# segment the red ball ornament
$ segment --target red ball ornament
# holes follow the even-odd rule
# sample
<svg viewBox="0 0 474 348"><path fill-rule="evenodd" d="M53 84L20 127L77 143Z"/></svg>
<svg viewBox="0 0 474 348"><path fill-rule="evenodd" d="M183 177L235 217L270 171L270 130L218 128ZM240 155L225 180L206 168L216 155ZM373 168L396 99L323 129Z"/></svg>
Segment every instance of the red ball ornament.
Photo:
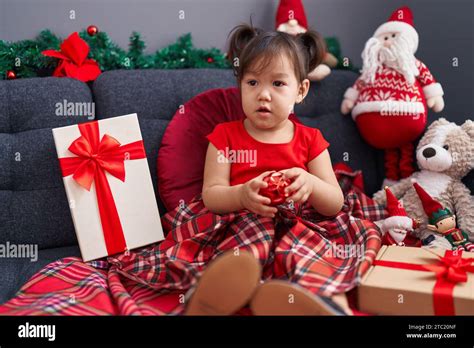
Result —
<svg viewBox="0 0 474 348"><path fill-rule="evenodd" d="M16 77L17 77L15 72L11 70L8 70L6 74L7 79L12 80L12 79L16 79Z"/></svg>
<svg viewBox="0 0 474 348"><path fill-rule="evenodd" d="M263 181L269 185L265 188L260 189L259 194L266 197L270 198L271 202L270 205L275 206L284 203L287 197L288 197L292 194L285 192L285 188L289 186L293 181L290 179L283 179L283 173L279 172L275 172L263 178Z"/></svg>
<svg viewBox="0 0 474 348"><path fill-rule="evenodd" d="M211 57L207 58L207 60L208 63L213 63L214 61L215 60Z"/></svg>
<svg viewBox="0 0 474 348"><path fill-rule="evenodd" d="M98 29L97 26L91 25L87 28L87 32L89 36L93 36L97 34L98 33Z"/></svg>

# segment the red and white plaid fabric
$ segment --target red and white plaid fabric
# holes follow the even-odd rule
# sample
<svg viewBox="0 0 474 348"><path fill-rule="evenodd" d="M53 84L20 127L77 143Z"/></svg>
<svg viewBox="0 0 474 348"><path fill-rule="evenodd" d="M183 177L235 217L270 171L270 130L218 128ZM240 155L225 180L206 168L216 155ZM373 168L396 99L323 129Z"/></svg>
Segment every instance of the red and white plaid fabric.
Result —
<svg viewBox="0 0 474 348"><path fill-rule="evenodd" d="M51 263L31 278L12 299L0 307L0 314L13 315L153 315L182 313L184 309L184 293L195 284L208 262L228 250L249 250L259 260L263 268L263 279L285 279L299 284L316 294L326 296L336 293L346 292L357 286L361 276L368 269L380 247L381 241L380 232L373 222L386 217L386 212L351 183L358 173L348 174L337 173L346 198L342 211L331 219L319 215L310 205L280 206L276 219L265 218L245 210L239 212L220 215L214 214L205 207L199 195L183 207L179 207L163 216L162 220L167 236L164 241L144 248L107 258L107 260L84 263L78 258L67 258Z"/></svg>

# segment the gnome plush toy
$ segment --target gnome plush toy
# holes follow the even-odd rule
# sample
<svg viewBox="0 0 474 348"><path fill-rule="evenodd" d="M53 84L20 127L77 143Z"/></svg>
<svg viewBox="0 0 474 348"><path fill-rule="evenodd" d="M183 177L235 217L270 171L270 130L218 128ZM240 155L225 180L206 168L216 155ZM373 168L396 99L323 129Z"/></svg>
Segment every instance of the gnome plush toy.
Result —
<svg viewBox="0 0 474 348"><path fill-rule="evenodd" d="M382 240L382 245L390 245L405 246L409 233L418 227L418 222L408 216L401 202L394 196L389 187L385 187L387 206L386 208L390 216L386 219L375 222L380 229L383 235ZM418 240L418 243L408 243L412 246L421 246L421 241Z"/></svg>
<svg viewBox="0 0 474 348"><path fill-rule="evenodd" d="M278 7L276 17L276 30L278 31L285 32L292 35L296 35L307 32L308 27L307 20L304 8L301 0L281 0ZM330 53L326 51L322 64L318 65L313 71L309 73L309 79L313 81L319 81L323 79L331 73L330 66L336 67L338 62L336 57L335 57Z"/></svg>
<svg viewBox="0 0 474 348"><path fill-rule="evenodd" d="M413 159L414 147L413 142L424 132L427 122L427 106L437 113L444 109L443 89L430 72L426 65L415 57L418 45L418 34L414 27L412 11L407 7L403 7L393 12L388 21L377 28L372 38L368 40L362 53L363 65L361 75L354 85L345 92L343 101L341 105L341 113L346 114L352 111L352 115L363 138L373 147L385 150L385 176L391 182L408 177L414 172Z"/></svg>
<svg viewBox="0 0 474 348"><path fill-rule="evenodd" d="M422 203L425 212L429 220L428 229L437 233L445 237L450 242L453 250L459 250L474 251L474 244L468 240L468 235L463 231L457 228L456 221L456 216L448 208L444 208L441 203L432 198L416 181L413 185Z"/></svg>

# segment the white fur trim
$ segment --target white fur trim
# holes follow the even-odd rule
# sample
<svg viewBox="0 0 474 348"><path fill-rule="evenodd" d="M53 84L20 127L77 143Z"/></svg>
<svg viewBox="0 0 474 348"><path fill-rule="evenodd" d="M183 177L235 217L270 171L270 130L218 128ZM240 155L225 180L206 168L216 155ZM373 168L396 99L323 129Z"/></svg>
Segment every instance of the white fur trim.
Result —
<svg viewBox="0 0 474 348"><path fill-rule="evenodd" d="M417 51L418 43L419 39L417 31L410 25L404 22L398 21L390 21L385 23L378 27L373 35L373 37L386 33L392 32L396 32L405 34L406 36L413 45L412 50L413 54Z"/></svg>
<svg viewBox="0 0 474 348"><path fill-rule="evenodd" d="M344 95L344 98L352 101L356 101L359 95L359 93L355 88L351 87L349 87L346 91Z"/></svg>
<svg viewBox="0 0 474 348"><path fill-rule="evenodd" d="M352 118L355 120L358 115L363 113L374 112L385 112L386 117L392 116L404 116L408 115L412 116L418 114L424 113L425 109L422 102L415 102L397 101L387 100L385 101L377 101L363 102L357 103L354 107L352 111ZM396 113L398 110L398 115Z"/></svg>
<svg viewBox="0 0 474 348"><path fill-rule="evenodd" d="M444 94L444 92L440 83L433 83L423 87L423 91L425 96L427 99L432 97L443 96Z"/></svg>

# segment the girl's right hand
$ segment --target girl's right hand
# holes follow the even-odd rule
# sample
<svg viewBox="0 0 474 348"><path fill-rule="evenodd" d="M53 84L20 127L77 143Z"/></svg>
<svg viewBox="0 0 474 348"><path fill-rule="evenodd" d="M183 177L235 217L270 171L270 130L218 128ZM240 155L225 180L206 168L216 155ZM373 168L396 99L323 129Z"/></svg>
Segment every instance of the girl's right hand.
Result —
<svg viewBox="0 0 474 348"><path fill-rule="evenodd" d="M247 209L257 214L267 217L274 217L278 210L274 207L268 206L271 202L270 198L264 197L258 193L261 188L265 188L269 185L263 181L263 178L276 171L267 171L252 179L248 181L241 186L240 195L240 201L242 206Z"/></svg>

